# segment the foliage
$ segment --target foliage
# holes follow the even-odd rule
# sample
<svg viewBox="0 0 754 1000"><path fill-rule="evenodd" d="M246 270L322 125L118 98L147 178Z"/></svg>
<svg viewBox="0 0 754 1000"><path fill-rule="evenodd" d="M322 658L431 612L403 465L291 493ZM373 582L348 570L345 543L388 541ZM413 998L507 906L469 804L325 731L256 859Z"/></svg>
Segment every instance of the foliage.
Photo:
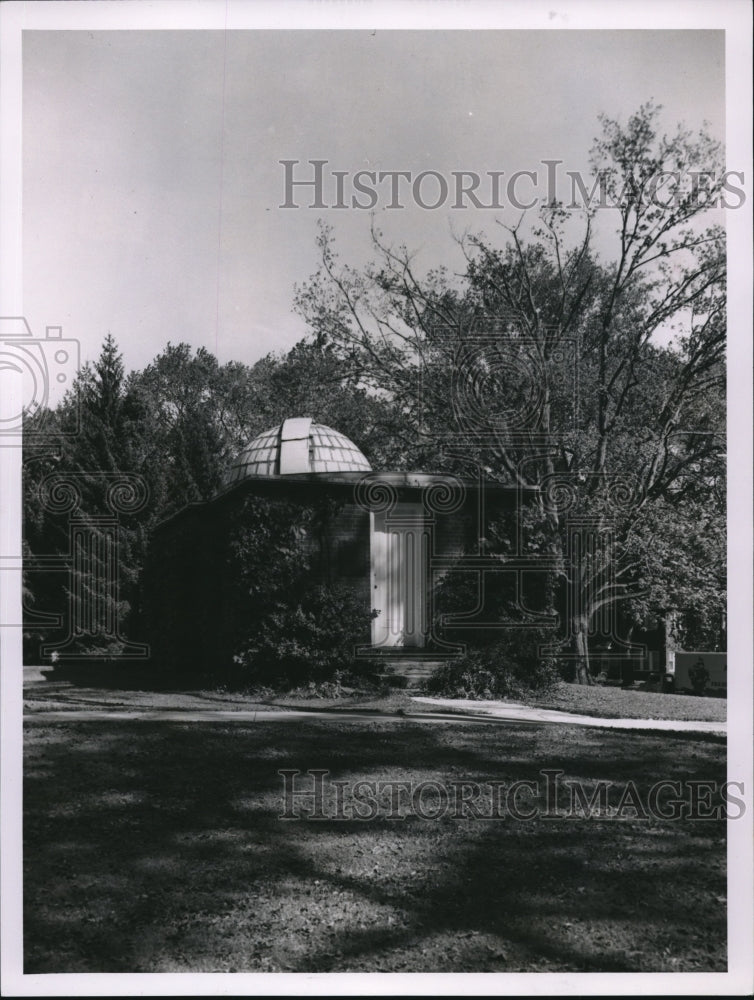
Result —
<svg viewBox="0 0 754 1000"><path fill-rule="evenodd" d="M280 688L327 681L339 684L343 673L351 669L355 658L355 647L365 641L373 614L364 606L364 601L347 588L340 586L328 587L321 585L305 589L296 601L280 600L251 627L248 643L236 659L243 668L242 681L253 684L270 684Z"/></svg>
<svg viewBox="0 0 754 1000"><path fill-rule="evenodd" d="M643 592L626 603L634 621L643 626L651 620L657 608L684 610L676 627L679 646L687 650L724 648L724 625L726 610L726 530L724 496L711 490L705 494L676 503L671 498L658 502L647 508L626 541L626 553L641 559L642 575L640 579Z"/></svg>
<svg viewBox="0 0 754 1000"><path fill-rule="evenodd" d="M369 457L374 469L400 467L410 436L396 407L382 395L367 391L360 374L360 367L334 350L332 345L317 340L299 342L285 355L270 354L261 359L251 369L252 392L246 404L256 411L257 430L261 431L280 423L291 415L306 415L345 434Z"/></svg>
<svg viewBox="0 0 754 1000"><path fill-rule="evenodd" d="M525 608L516 592L515 581L508 572L485 572L483 578L483 590L480 591L480 577L472 570L464 570L461 563L448 572L435 589L434 599L435 625L433 633L446 641L460 642L475 648L487 647L499 642L501 631L509 632L519 627L531 627L531 614L545 615L548 578L546 573L538 574L539 579L529 584ZM477 621L489 623L473 626L468 622L459 624L457 619L475 610ZM550 628L549 640L552 644L556 639L555 630Z"/></svg>
<svg viewBox="0 0 754 1000"><path fill-rule="evenodd" d="M502 567L520 555L542 559L550 576L525 597L529 605L559 615L562 651L576 658L579 678L588 680L589 643L619 605L638 628L663 609L684 610L687 642L709 643L719 632L725 599L724 492L725 236L705 212L721 192L721 151L704 131L660 134L658 108L644 104L624 125L605 116L591 156L603 200L614 205L615 240L606 260L596 252L594 207L581 216L557 202L545 206L535 226L504 228L500 243L476 233L463 237L466 273L456 278L440 267L421 278L406 247L393 248L373 229L376 262L360 271L339 262L330 230L320 232L321 268L297 293L296 305L312 334L286 355L269 355L252 366L219 363L206 349L171 343L142 371L126 375L117 346L109 335L97 360L82 369L74 389L53 412L28 417L28 429L46 420L44 444L26 451L24 488L27 636L58 639L48 616L62 614L65 626L96 602L91 574L34 569L34 555L70 564L71 515L41 502L49 475L73 477L80 495L76 516L104 552L109 477L123 473L142 484L145 500L118 515L119 593L111 592L100 612L129 636L143 611L143 569L156 524L185 505L214 497L230 459L252 436L294 414L306 415L346 432L379 468L450 472L518 486L527 499L517 514L522 553L491 537L486 553ZM278 552L271 546L264 563L285 572L296 545ZM102 636L84 633L76 640L83 653L104 648ZM576 520L589 525L589 545L574 544L572 528ZM495 600L499 613L512 606L503 586ZM704 190L694 189L691 171L706 175ZM263 614L274 614L272 597Z"/></svg>
<svg viewBox="0 0 754 1000"><path fill-rule="evenodd" d="M661 508L677 510L683 524L693 524L697 503L714 492L722 476L724 445L725 246L723 231L705 213L718 195L722 176L720 148L703 130L696 136L682 127L669 137L658 132L659 108L645 104L623 125L605 116L591 161L617 224L612 259L603 261L596 252L593 235L595 205L584 213L579 239L572 238L579 217L558 202L543 206L540 220L527 235L522 224L505 230L502 246L470 233L461 242L468 265L459 283L440 268L421 277L407 248L388 246L379 230L372 229L376 261L361 272L339 261L330 229L320 231L321 267L298 291L297 306L316 338L360 366L364 380L396 403L414 433L413 461L440 471L477 475L521 488L529 500L520 513L524 546L551 565L552 610L560 613L562 646L577 662L579 680L589 682L589 636L624 602L641 616L641 603L649 585L653 604L666 608L690 595L677 592L667 572L653 573L660 533L666 542L662 566L691 565L680 534L655 531ZM700 197L690 172L706 170L710 189ZM587 525L588 542L574 541L570 528L576 520ZM718 549L713 570L718 589L724 574ZM683 570L698 607L702 602L692 574ZM671 192L657 182L677 177Z"/></svg>
<svg viewBox="0 0 754 1000"><path fill-rule="evenodd" d="M354 665L354 646L368 642L370 617L365 594L354 593L346 584L332 583L328 577L328 551L321 543L330 519L340 507L330 498L319 495L309 502L257 497L237 491L223 497L210 511L189 509L165 530L157 533L145 575L154 657L163 670L210 683L226 682L236 689L270 687L278 689L341 679L358 671Z"/></svg>
<svg viewBox="0 0 754 1000"><path fill-rule="evenodd" d="M118 622L125 630L136 598L139 571L147 547L143 527L154 514L154 506L150 505L150 471L145 465L144 439L140 431L145 419L139 401L124 370L122 358L112 337L108 334L97 362L82 367L73 389L53 413L44 413L44 435L25 456L24 479L25 544L30 556L26 574L27 599L33 606L26 634L27 644L38 645L43 631L44 615L54 611L63 615L63 625L69 639L64 654L113 657L123 645L111 629L101 628L104 622ZM37 555L71 565L68 572L35 571L33 557ZM73 527L89 540L76 545L80 552L85 546L90 565L83 565L71 551ZM120 497L126 505L119 508L117 530L112 527L115 501ZM103 580L112 579L115 565L119 587L100 587ZM33 433L37 415L26 423ZM122 478L136 472L136 479Z"/></svg>
<svg viewBox="0 0 754 1000"><path fill-rule="evenodd" d="M464 656L449 661L436 670L427 683L429 692L439 696L473 699L517 698L528 692L546 690L559 679L556 662L552 657L540 656L539 648L552 638L545 631L523 632L511 631L507 637L480 648L470 649Z"/></svg>
<svg viewBox="0 0 754 1000"><path fill-rule="evenodd" d="M127 476L145 501L118 515L117 563L120 594L107 599L106 619L117 624L124 638L143 632L150 609L144 605L144 571L156 525L189 504L211 499L220 488L230 460L252 436L294 414L306 414L342 430L366 450L386 462L400 444L392 445L395 420L389 404L359 390L354 372L349 373L331 351L314 345L298 345L286 356L270 355L251 367L235 362L222 365L203 347L194 352L187 344L168 344L145 369L126 376L120 351L109 334L97 361L82 368L73 389L54 411L27 417L26 427L38 444L26 450L24 471L26 658L37 663L42 642L58 642L100 596L91 589L104 576L97 564L93 574L73 568L70 537L72 513L96 540L103 538L99 519L113 516L107 493L115 478ZM277 539L269 538L264 551L247 551L252 563L282 570L287 558L282 521L277 520ZM52 477L74 483L80 497L75 510L53 510L43 502ZM79 635L67 651L92 658L112 653L109 640L97 628ZM60 570L34 569L34 557L57 560ZM62 628L54 628L55 614L62 620Z"/></svg>

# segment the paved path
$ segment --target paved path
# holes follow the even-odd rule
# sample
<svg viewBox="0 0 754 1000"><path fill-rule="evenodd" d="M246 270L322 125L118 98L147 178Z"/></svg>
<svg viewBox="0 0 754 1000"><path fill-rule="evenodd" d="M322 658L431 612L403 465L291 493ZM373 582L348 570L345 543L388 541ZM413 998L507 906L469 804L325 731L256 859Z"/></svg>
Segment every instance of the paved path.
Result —
<svg viewBox="0 0 754 1000"><path fill-rule="evenodd" d="M27 711L23 717L26 723L65 721L131 721L192 723L197 722L241 722L252 723L300 721L306 719L330 720L335 719L341 722L389 721L408 721L429 724L472 724L501 722L526 725L565 724L614 729L672 731L726 734L726 724L717 722L628 719L606 719L511 703L435 699L416 697L412 700L437 708L414 713L391 713L375 711L321 710L290 709L274 711L219 709L70 709Z"/></svg>
<svg viewBox="0 0 754 1000"><path fill-rule="evenodd" d="M508 702L457 700L416 697L413 700L444 708L452 708L462 711L472 711L477 715L484 715L508 721L521 721L578 725L602 728L697 732L726 734L728 725L724 722L693 720L667 720L602 718Z"/></svg>

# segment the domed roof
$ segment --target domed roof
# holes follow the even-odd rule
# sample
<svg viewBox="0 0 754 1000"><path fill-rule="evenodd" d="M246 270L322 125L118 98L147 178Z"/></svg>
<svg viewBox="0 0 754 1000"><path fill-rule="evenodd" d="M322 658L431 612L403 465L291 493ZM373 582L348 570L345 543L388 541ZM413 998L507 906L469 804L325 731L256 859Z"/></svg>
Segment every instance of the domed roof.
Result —
<svg viewBox="0 0 754 1000"><path fill-rule="evenodd" d="M343 434L327 426L315 423L310 418L293 418L259 435L250 441L234 461L225 480L225 485L229 486L251 476L268 476L341 472L371 472L371 466L361 451Z"/></svg>

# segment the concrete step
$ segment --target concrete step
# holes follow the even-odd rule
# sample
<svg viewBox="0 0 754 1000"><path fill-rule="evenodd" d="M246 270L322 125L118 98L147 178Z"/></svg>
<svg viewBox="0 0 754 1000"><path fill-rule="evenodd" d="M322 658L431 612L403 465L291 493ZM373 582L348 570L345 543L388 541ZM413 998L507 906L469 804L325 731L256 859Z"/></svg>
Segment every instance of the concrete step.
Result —
<svg viewBox="0 0 754 1000"><path fill-rule="evenodd" d="M433 674L435 670L443 664L443 660L431 660L400 658L385 659L385 672L381 675L386 678L398 676L406 678L408 690L416 689Z"/></svg>

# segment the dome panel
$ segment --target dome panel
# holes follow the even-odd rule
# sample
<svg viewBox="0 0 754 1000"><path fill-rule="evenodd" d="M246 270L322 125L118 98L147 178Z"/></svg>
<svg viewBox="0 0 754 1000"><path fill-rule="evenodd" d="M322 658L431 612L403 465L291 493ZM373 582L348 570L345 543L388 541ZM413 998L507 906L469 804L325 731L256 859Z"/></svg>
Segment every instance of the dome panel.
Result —
<svg viewBox="0 0 754 1000"><path fill-rule="evenodd" d="M248 477L341 472L367 472L372 470L369 462L357 446L344 435L328 426L314 423L306 418L295 418L264 432L251 440L235 459L224 481L225 487L234 484ZM281 472L281 452L283 460Z"/></svg>

